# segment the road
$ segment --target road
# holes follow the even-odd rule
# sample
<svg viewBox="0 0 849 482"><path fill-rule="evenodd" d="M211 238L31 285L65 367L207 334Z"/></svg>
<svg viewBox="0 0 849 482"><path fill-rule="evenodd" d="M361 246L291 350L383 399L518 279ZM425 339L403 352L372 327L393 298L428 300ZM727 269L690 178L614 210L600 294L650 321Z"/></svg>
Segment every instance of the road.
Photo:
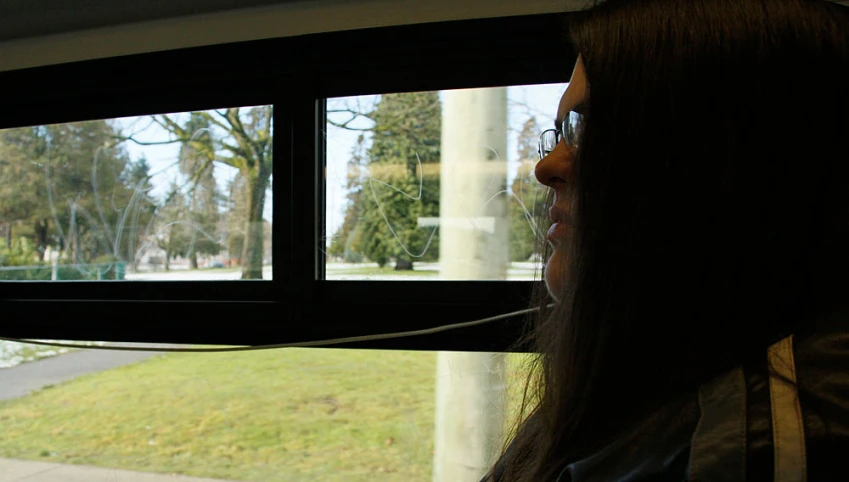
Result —
<svg viewBox="0 0 849 482"><path fill-rule="evenodd" d="M417 280L438 281L438 277L431 275L420 276L417 272L428 272L439 271L439 263L422 263L416 266L416 270L402 274L376 274L372 275L352 274L345 272L353 269L372 268L377 268L377 264L373 263L352 264L348 263L328 263L326 267L328 280L357 280L364 281L368 280L391 281ZM196 270L174 270L166 272L157 272L127 273L125 279L135 281L198 281L239 280L242 272L237 268L224 268L226 269ZM535 263L512 263L508 273L508 280L532 280ZM263 280L272 280L272 271L271 266L264 266L263 271Z"/></svg>
<svg viewBox="0 0 849 482"><path fill-rule="evenodd" d="M241 278L241 271L237 268L223 268L225 269L195 270L178 270L155 272L127 273L124 278L133 281L205 281L238 280ZM270 265L263 267L263 279L268 280L272 279L272 270Z"/></svg>
<svg viewBox="0 0 849 482"><path fill-rule="evenodd" d="M0 482L145 482L227 482L221 480L160 474L144 473L116 469L86 466L51 463L0 458Z"/></svg>

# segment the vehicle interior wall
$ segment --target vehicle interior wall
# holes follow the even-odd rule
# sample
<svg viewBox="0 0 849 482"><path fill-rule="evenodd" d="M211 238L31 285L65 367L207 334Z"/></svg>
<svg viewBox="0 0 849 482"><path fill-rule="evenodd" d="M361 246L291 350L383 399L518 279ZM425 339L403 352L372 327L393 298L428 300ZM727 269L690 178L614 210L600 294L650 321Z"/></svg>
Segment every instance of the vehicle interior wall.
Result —
<svg viewBox="0 0 849 482"><path fill-rule="evenodd" d="M490 18L580 10L586 2L582 0L465 0L461 3L454 0L250 0L246 2L195 0L136 2L130 0L104 1L39 0L19 3L5 12L0 21L0 71L149 52L260 39L377 27L480 18Z"/></svg>

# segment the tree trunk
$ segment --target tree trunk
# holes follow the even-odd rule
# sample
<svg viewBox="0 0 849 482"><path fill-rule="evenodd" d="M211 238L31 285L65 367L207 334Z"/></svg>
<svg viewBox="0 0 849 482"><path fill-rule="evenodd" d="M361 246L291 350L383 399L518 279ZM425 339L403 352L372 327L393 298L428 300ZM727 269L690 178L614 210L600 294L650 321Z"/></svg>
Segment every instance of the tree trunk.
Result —
<svg viewBox="0 0 849 482"><path fill-rule="evenodd" d="M263 255L263 215L266 190L269 176L261 168L257 176L248 178L248 215L242 262L242 272L241 279L262 279Z"/></svg>
<svg viewBox="0 0 849 482"><path fill-rule="evenodd" d="M407 259L402 257L397 257L394 269L396 271L404 271L413 270L413 262Z"/></svg>
<svg viewBox="0 0 849 482"><path fill-rule="evenodd" d="M47 237L48 235L48 219L42 219L40 220L36 220L34 224L34 230L38 256L40 261L44 261L44 256L48 243Z"/></svg>
<svg viewBox="0 0 849 482"><path fill-rule="evenodd" d="M70 250L71 255L70 258L73 264L81 264L81 250L79 233L75 224L73 226L71 231Z"/></svg>
<svg viewBox="0 0 849 482"><path fill-rule="evenodd" d="M192 251L190 258L190 268L194 270L198 269L198 265L197 256L196 252Z"/></svg>
<svg viewBox="0 0 849 482"><path fill-rule="evenodd" d="M6 227L5 232L5 241L6 247L7 249L11 249L12 232L12 227L11 223L7 222L5 224Z"/></svg>

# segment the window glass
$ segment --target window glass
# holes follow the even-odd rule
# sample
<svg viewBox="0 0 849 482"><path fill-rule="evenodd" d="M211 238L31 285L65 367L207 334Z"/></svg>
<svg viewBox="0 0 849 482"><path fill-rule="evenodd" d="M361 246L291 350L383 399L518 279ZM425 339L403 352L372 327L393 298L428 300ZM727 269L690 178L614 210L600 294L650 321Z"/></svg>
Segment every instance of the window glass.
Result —
<svg viewBox="0 0 849 482"><path fill-rule="evenodd" d="M542 85L387 94L328 99L326 134L327 185L325 243L327 280L532 280L541 266L537 233L548 228L539 224L547 191L533 179L533 168L538 160L538 141L541 131L551 128L565 84Z"/></svg>
<svg viewBox="0 0 849 482"><path fill-rule="evenodd" d="M272 168L272 106L257 106L24 127L0 130L0 281L96 280L214 280L271 278Z"/></svg>
<svg viewBox="0 0 849 482"><path fill-rule="evenodd" d="M63 480L173 480L174 474L228 481L403 481L476 482L500 450L516 418L526 374L527 355L511 354L335 349L292 349L212 354L100 351L81 349L0 369L0 418L3 422L3 436L0 440L0 473L17 475L31 482ZM131 472L161 474L163 478L133 478Z"/></svg>

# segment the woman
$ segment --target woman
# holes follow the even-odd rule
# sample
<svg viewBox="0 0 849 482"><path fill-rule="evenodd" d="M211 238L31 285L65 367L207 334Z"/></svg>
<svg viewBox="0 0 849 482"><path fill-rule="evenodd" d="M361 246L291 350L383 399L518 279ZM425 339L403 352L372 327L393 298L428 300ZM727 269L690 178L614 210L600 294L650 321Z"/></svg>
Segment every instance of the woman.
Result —
<svg viewBox="0 0 849 482"><path fill-rule="evenodd" d="M849 18L844 7L820 0L610 0L582 14L571 23L571 37L579 55L573 77L559 105L555 130L542 134L536 177L553 191L549 237L552 250L544 280L557 305L539 317L534 339L541 354L528 416L487 480L512 482L677 480L812 480L849 480L849 233Z"/></svg>

